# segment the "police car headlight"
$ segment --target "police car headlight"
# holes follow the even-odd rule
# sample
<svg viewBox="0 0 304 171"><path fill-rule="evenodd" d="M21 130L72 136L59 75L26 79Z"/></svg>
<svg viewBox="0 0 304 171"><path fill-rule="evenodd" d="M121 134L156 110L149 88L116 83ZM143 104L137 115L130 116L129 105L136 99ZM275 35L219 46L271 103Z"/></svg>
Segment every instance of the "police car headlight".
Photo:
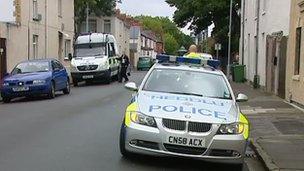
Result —
<svg viewBox="0 0 304 171"><path fill-rule="evenodd" d="M225 124L221 125L218 131L218 134L242 134L244 130L244 124L242 123L234 123L232 124Z"/></svg>
<svg viewBox="0 0 304 171"><path fill-rule="evenodd" d="M147 116L139 112L130 112L130 117L132 122L142 125L150 126L151 127L155 127L155 128L157 127L155 119L153 117Z"/></svg>

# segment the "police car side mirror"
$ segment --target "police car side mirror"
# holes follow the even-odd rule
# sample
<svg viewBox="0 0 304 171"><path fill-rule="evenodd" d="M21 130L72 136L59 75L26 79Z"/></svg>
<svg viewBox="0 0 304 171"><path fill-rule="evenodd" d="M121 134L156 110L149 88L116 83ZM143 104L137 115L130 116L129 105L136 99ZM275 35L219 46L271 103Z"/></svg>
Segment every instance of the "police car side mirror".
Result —
<svg viewBox="0 0 304 171"><path fill-rule="evenodd" d="M132 82L128 82L130 83L125 84L125 88L132 91L137 91L138 90L138 86L137 88L136 83Z"/></svg>
<svg viewBox="0 0 304 171"><path fill-rule="evenodd" d="M238 102L247 102L248 100L248 96L244 94L239 94L236 100Z"/></svg>

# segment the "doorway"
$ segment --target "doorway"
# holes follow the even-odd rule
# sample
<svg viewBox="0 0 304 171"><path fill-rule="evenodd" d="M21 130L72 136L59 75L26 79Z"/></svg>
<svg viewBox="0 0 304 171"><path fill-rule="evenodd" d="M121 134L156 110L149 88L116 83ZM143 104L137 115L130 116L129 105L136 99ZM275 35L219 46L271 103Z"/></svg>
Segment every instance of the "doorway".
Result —
<svg viewBox="0 0 304 171"><path fill-rule="evenodd" d="M0 38L0 80L2 80L4 76L7 72L7 63L6 48L6 39L2 38Z"/></svg>
<svg viewBox="0 0 304 171"><path fill-rule="evenodd" d="M62 61L63 49L63 35L60 31L58 34L58 41L59 39L58 48L58 60L61 61Z"/></svg>
<svg viewBox="0 0 304 171"><path fill-rule="evenodd" d="M267 35L266 46L266 91L274 94L282 98L285 98L285 89L286 63L287 41L288 38L285 36L269 35L268 37Z"/></svg>

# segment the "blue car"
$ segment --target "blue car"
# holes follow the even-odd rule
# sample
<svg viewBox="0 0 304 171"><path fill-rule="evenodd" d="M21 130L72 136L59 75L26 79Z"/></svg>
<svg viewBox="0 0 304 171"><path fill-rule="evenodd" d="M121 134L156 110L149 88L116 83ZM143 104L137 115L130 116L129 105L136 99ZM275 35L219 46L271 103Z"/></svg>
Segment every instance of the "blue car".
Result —
<svg viewBox="0 0 304 171"><path fill-rule="evenodd" d="M28 97L40 95L46 95L50 98L55 98L55 91L63 91L64 94L69 94L70 90L69 77L67 72L63 65L58 61L54 59L44 59L42 60L32 60L19 63L13 70L11 74L7 74L7 75L2 82L1 91L1 95L4 103L9 103L13 98L22 97Z"/></svg>

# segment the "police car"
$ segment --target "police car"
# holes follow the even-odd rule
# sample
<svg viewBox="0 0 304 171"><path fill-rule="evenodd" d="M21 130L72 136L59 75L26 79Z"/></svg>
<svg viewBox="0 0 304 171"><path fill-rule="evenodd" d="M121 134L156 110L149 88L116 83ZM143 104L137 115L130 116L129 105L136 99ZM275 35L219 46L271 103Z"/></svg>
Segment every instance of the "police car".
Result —
<svg viewBox="0 0 304 171"><path fill-rule="evenodd" d="M157 55L158 63L153 66L145 77L141 85L138 88L135 83L130 82L125 85L126 88L135 91L130 104L128 105L121 128L120 139L120 150L123 156L128 156L133 153L157 156L172 156L193 158L207 161L229 163L242 165L247 145L247 141L249 136L249 124L247 119L240 111L237 102L243 102L248 100L247 95L241 94L235 97L231 87L224 74L220 71L215 69L219 66L219 61L213 60L191 59L192 58Z"/></svg>

